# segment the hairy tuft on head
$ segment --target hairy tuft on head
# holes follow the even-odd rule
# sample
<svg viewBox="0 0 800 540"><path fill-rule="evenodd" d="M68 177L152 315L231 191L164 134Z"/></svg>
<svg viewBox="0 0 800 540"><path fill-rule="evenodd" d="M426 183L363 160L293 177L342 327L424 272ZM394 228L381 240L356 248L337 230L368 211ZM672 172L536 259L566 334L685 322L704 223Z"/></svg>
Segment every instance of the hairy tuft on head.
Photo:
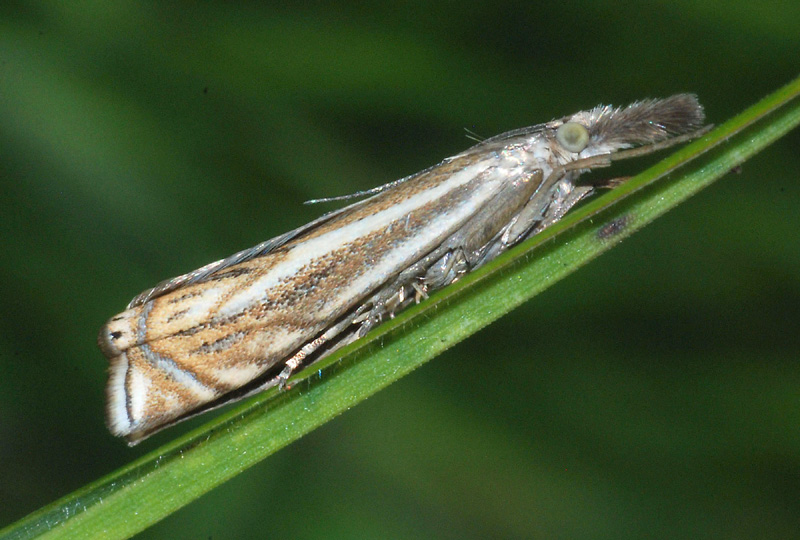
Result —
<svg viewBox="0 0 800 540"><path fill-rule="evenodd" d="M694 94L679 94L663 99L652 99L635 102L625 107L616 108L608 106L598 107L591 111L594 121L589 129L593 140L608 144L629 146L654 143L674 135L680 135L701 129L705 117L703 109Z"/></svg>

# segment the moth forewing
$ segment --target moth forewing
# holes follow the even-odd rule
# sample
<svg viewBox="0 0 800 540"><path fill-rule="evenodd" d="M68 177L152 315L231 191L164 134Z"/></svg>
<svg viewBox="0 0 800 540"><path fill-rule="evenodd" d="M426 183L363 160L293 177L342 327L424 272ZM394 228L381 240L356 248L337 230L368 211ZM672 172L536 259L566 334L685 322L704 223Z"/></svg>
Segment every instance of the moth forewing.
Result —
<svg viewBox="0 0 800 540"><path fill-rule="evenodd" d="M485 263L523 239L557 222L573 205L592 193L594 186L575 183L580 175L593 167L607 166L616 156L627 157L625 149L637 146L640 154L680 140L703 125L703 110L694 96L683 94L664 99L638 102L624 108L601 107L494 137L419 173L370 191L371 196L262 244L160 284L133 298L127 310L109 320L100 332L99 345L110 361L107 415L109 430L134 444L153 433L187 417L275 385L282 385L295 369L319 359L339 345L357 339L387 317Z"/></svg>

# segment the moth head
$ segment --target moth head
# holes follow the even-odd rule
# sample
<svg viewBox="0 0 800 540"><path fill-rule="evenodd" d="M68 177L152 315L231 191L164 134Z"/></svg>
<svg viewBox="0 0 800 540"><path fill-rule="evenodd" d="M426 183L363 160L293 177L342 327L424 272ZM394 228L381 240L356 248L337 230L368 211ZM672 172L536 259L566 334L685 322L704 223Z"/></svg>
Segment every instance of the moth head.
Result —
<svg viewBox="0 0 800 540"><path fill-rule="evenodd" d="M665 99L652 99L635 102L625 107L599 106L587 111L582 111L564 119L562 125L557 128L556 137L561 146L570 151L574 148L579 148L584 139L580 134L580 127L584 128L589 136L580 152L589 147L590 151L582 156L614 151L635 146L652 144L674 136L696 131L703 126L704 112L696 97L691 94L678 94Z"/></svg>

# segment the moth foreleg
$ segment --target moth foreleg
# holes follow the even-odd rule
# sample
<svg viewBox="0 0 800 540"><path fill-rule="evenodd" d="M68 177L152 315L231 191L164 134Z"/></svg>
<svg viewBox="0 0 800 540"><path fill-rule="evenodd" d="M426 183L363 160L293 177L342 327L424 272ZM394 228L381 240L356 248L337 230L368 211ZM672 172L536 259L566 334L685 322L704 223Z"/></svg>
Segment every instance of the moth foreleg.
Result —
<svg viewBox="0 0 800 540"><path fill-rule="evenodd" d="M284 363L284 367L278 375L266 385L268 387L277 384L280 389L284 389L288 380L292 373L305 363L305 360L322 346L331 342L349 329L358 320L359 316L358 311L354 311L334 325L330 327L317 337L304 345L291 357ZM323 355L314 358L314 361L318 360L323 356L329 354L334 349L342 346L354 340L358 336L351 336L349 340L346 336L344 342L340 341L336 343L334 347L329 350L324 351Z"/></svg>
<svg viewBox="0 0 800 540"><path fill-rule="evenodd" d="M542 231L560 220L572 207L585 198L591 195L594 191L594 186L575 186L568 184L563 191L559 191L550 203L545 212L542 220L537 223L525 237L528 238Z"/></svg>
<svg viewBox="0 0 800 540"><path fill-rule="evenodd" d="M482 259L486 247L500 233L540 187L544 173L539 169L521 172L514 171L512 177L507 179L493 196L483 202L468 219L435 249L403 270L392 283L386 286L361 308L362 312L370 310L358 334L363 335L387 316L392 317L395 312L409 304L413 292L415 302L429 291L444 287L457 280L460 276L474 268Z"/></svg>
<svg viewBox="0 0 800 540"><path fill-rule="evenodd" d="M422 279L422 282L426 290L435 290L446 286L456 281L460 276L469 271L471 267L467 257L463 249L460 247L448 252L430 266Z"/></svg>

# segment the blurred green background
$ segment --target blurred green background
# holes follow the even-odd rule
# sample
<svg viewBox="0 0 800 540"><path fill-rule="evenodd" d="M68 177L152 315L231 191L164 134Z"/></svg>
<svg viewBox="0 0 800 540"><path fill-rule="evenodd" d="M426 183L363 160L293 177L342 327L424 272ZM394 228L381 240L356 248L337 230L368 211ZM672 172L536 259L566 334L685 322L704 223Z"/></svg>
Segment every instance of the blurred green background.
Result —
<svg viewBox="0 0 800 540"><path fill-rule="evenodd" d="M303 200L362 190L420 170L469 146L463 127L488 136L595 106L696 91L712 122L720 123L796 76L800 66L800 9L796 1L550 2L306 3L275 8L253 3L4 2L0 10L0 397L0 528L128 462L205 419L173 428L131 450L102 425L106 361L94 344L99 326L142 289L300 225L333 206L301 206ZM726 178L533 301L369 400L146 531L141 538L669 538L797 538L800 527L800 134L797 130Z"/></svg>

